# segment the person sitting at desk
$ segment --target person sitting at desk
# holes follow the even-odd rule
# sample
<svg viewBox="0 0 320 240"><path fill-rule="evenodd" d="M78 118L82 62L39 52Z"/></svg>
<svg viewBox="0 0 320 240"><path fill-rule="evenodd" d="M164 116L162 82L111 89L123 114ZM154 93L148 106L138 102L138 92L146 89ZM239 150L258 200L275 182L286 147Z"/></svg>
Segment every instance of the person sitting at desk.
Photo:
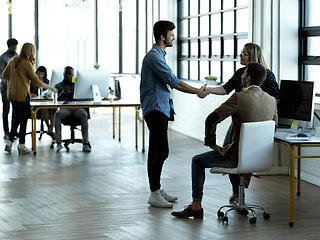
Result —
<svg viewBox="0 0 320 240"><path fill-rule="evenodd" d="M38 113L41 119L46 123L48 130L47 134L54 140L55 140L55 135L53 132L53 124L55 109L42 109L38 111ZM49 84L49 80L47 78L47 69L43 66L39 66L37 70L36 69L36 73L39 79L43 82L47 84ZM39 93L39 87L35 85L31 82L30 84L30 88L31 98L37 97ZM41 94L42 90L41 92L40 90L40 96Z"/></svg>
<svg viewBox="0 0 320 240"><path fill-rule="evenodd" d="M84 108L63 108L56 112L54 116L55 124L55 128L57 147L57 152L61 151L64 148L61 144L62 140L61 139L61 122L68 117L71 116L81 121L81 126L83 146L83 152L91 152L91 147L88 138L88 115ZM73 101L74 87L75 84L72 82L72 78L74 75L74 69L68 65L64 70L64 80L54 86L58 89L58 101Z"/></svg>
<svg viewBox="0 0 320 240"><path fill-rule="evenodd" d="M170 213L175 217L186 218L190 217L203 218L203 211L201 203L203 195L203 188L205 180L205 168L220 167L226 167L235 168L238 164L238 156L240 132L242 123L247 122L253 122L269 120L273 120L277 123L277 106L276 99L263 91L260 87L266 76L266 70L264 66L258 63L251 62L246 65L247 67L242 76L242 86L247 89L235 93L225 102L208 116L205 122L205 139L204 144L213 150L194 156L192 160L192 196L193 200L191 204L182 211ZM231 143L222 148L216 144L216 131L217 125L230 116L232 117L233 130Z"/></svg>

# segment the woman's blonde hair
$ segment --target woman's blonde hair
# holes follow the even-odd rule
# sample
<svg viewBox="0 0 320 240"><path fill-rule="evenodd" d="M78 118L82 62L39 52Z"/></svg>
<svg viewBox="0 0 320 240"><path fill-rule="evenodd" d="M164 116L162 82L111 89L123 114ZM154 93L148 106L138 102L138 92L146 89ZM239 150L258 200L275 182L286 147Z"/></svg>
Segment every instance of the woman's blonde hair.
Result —
<svg viewBox="0 0 320 240"><path fill-rule="evenodd" d="M254 43L246 43L245 46L249 54L249 62L254 62L259 63L265 67L266 68L268 68L265 60L264 57L262 49L260 46Z"/></svg>
<svg viewBox="0 0 320 240"><path fill-rule="evenodd" d="M17 68L22 59L25 59L29 61L33 64L37 63L36 62L35 55L36 57L36 49L34 45L30 43L25 43L22 47L20 53L16 58L15 56L14 63L15 69Z"/></svg>

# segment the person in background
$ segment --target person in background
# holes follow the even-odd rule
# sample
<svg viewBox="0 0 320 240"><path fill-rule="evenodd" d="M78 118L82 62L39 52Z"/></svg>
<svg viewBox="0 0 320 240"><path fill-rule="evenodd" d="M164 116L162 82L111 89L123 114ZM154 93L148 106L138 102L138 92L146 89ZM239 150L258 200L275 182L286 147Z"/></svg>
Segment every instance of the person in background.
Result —
<svg viewBox="0 0 320 240"><path fill-rule="evenodd" d="M213 150L194 156L192 160L192 203L186 207L183 211L175 212L170 213L175 217L184 218L192 217L197 218L203 218L203 209L201 204L203 196L203 188L205 180L205 168L219 167L234 168L238 165L238 158L240 131L242 123L249 122L255 122L269 120L274 120L277 124L277 103L275 98L263 91L260 87L266 76L266 71L265 67L258 63L248 63L246 68L242 76L242 86L246 88L240 92L236 92L226 101L219 107L209 114L205 122L205 139L204 144ZM234 130L232 133L231 143L222 148L216 144L216 129L218 124L231 115Z"/></svg>
<svg viewBox="0 0 320 240"><path fill-rule="evenodd" d="M9 62L2 74L2 78L7 80L7 91L8 97L11 101L13 112L13 121L11 130L5 147L5 151L11 153L13 143L14 139L14 135L17 131L17 130L20 125L19 134L19 143L17 147L19 154L28 154L33 152L25 146L25 139L27 122L29 117L31 113L30 108L30 81L36 85L47 89L48 88L57 93L57 89L50 86L42 82L34 72L34 65L36 61L35 57L36 55L36 49L34 45L30 43L25 43L22 47L21 51L19 55L12 58Z"/></svg>
<svg viewBox="0 0 320 240"><path fill-rule="evenodd" d="M8 50L1 55L0 58L0 71L1 87L1 91L3 107L2 115L3 121L4 138L7 139L9 135L9 124L8 117L10 109L10 101L7 97L7 81L1 77L4 70L11 58L18 55L16 52L18 43L17 39L11 38L7 41ZM13 116L12 114L12 118L13 120Z"/></svg>
<svg viewBox="0 0 320 240"><path fill-rule="evenodd" d="M55 135L53 131L54 123L54 117L55 109L42 109L38 111L38 114L43 121L45 122L48 129L47 135L48 134L54 141L55 139ZM47 84L49 84L49 81L47 77L47 69L43 66L39 66L37 70L36 69L36 73L39 79L43 82ZM39 93L39 89L40 90L40 94L42 93L42 89L31 82L30 84L30 88L31 98L37 97Z"/></svg>
<svg viewBox="0 0 320 240"><path fill-rule="evenodd" d="M250 62L254 62L262 64L266 69L267 74L265 79L261 86L261 89L277 99L277 102L279 102L280 96L280 90L274 74L271 70L268 69L266 62L264 58L263 52L260 46L254 43L246 43L243 48L240 55L240 64L245 66ZM245 71L246 67L242 67L236 71L229 81L223 85L218 87L207 87L208 91L212 94L223 95L228 94L234 90L238 92L242 91L243 89L241 82L241 77ZM231 196L229 200L231 202L238 202L238 194L239 189L240 179L239 175L235 174L229 174L229 178L232 185L233 194ZM233 129L232 125L231 125L226 135L223 146L227 145L231 141L230 137ZM246 174L244 177L244 186L247 188L250 182L252 174Z"/></svg>
<svg viewBox="0 0 320 240"><path fill-rule="evenodd" d="M56 151L59 152L63 149L61 137L61 122L66 118L72 115L76 119L81 120L81 126L83 145L83 152L91 152L91 146L89 141L88 132L88 114L86 110L82 108L62 108L54 114L54 118L55 126L56 140L57 146ZM74 88L75 84L72 82L72 78L74 75L74 69L68 65L64 70L64 77L63 81L55 85L58 90L58 101L73 101Z"/></svg>
<svg viewBox="0 0 320 240"><path fill-rule="evenodd" d="M149 187L151 191L148 202L151 206L164 208L174 206L169 202L177 201L177 197L171 196L161 189L160 180L163 165L169 154L168 138L167 133L169 120L173 120L174 116L173 104L170 98L170 87L186 93L196 94L201 98L207 97L208 93L206 89L206 85L200 88L195 88L180 80L175 76L165 60L165 49L172 46L175 39L174 33L175 25L169 21L159 21L154 24L154 33L155 43L150 51L146 55L143 60L141 72L140 94L140 98L143 114L149 130L149 147L147 169L148 169Z"/></svg>

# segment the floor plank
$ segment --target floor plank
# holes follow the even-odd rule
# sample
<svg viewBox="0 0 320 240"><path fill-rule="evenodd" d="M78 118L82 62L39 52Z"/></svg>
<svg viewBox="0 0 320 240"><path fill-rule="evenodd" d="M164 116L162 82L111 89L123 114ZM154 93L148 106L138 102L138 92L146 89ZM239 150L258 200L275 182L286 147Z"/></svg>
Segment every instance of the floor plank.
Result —
<svg viewBox="0 0 320 240"><path fill-rule="evenodd" d="M141 153L141 134L139 130L139 151L135 150L134 129L134 117L123 112L121 142L112 138L112 119L109 111L98 111L92 112L90 123L90 139L92 146L92 153L83 153L81 144L71 145L70 152L63 151L58 153L49 148L50 138L46 135L38 144L38 155L18 156L15 143L11 155L0 150L0 239L15 240L61 239L66 240L101 239L249 239L319 239L320 231L319 213L315 207L318 203L320 188L305 182L301 183L302 197L295 197L295 225L292 229L288 227L289 176L264 176L260 179L253 179L246 194L247 203L263 205L271 214L269 221L262 218L262 213L258 212L258 222L254 225L249 224L247 217L232 212L229 216L229 223L224 225L216 215L219 206L226 204L232 190L227 176L207 174L203 204L205 215L203 220L177 219L170 215L172 209L160 209L148 206L146 202L149 194L146 170L147 153ZM191 201L191 188L190 165L192 156L207 150L201 142L169 130L170 156L163 167L162 186L171 194L176 195L180 198L174 205L173 210L180 210ZM31 146L31 138L27 135L27 145ZM1 140L0 148L4 150L4 144Z"/></svg>

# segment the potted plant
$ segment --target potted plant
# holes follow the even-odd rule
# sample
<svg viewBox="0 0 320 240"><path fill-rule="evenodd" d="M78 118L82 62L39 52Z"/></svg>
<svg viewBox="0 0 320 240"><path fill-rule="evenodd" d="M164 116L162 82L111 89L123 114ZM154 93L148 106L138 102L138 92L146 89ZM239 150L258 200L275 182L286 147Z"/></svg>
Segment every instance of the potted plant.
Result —
<svg viewBox="0 0 320 240"><path fill-rule="evenodd" d="M206 79L207 84L210 85L216 85L216 80L219 78L216 76L209 75L204 78L205 79Z"/></svg>
<svg viewBox="0 0 320 240"><path fill-rule="evenodd" d="M109 101L112 102L114 97L113 94L114 96L114 91L109 85Z"/></svg>

